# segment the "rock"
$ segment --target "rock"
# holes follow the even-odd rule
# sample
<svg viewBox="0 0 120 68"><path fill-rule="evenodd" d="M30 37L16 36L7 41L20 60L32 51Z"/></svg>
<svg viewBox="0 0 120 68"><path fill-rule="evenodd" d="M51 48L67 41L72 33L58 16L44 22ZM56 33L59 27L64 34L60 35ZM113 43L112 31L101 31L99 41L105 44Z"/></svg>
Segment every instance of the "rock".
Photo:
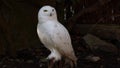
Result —
<svg viewBox="0 0 120 68"><path fill-rule="evenodd" d="M117 61L120 61L120 58L117 58Z"/></svg>
<svg viewBox="0 0 120 68"><path fill-rule="evenodd" d="M28 60L25 62L30 63L34 63L34 61L32 60Z"/></svg>
<svg viewBox="0 0 120 68"><path fill-rule="evenodd" d="M83 37L83 38L90 48L92 50L100 50L104 51L109 52L117 53L117 47L116 47L112 44L100 39L100 38L97 37L93 35L89 34L88 34Z"/></svg>
<svg viewBox="0 0 120 68"><path fill-rule="evenodd" d="M89 60L93 62L96 62L100 60L101 58L98 56L97 56L90 55L85 58L85 59Z"/></svg>

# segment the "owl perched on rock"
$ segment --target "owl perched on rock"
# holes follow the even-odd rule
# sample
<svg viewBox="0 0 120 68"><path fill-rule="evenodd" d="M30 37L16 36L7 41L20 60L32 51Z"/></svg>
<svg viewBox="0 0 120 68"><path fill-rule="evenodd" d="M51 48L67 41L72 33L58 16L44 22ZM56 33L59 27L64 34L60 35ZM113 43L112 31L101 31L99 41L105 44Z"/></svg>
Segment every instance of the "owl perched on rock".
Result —
<svg viewBox="0 0 120 68"><path fill-rule="evenodd" d="M52 59L52 63L56 63L54 62L61 60L61 58L64 58L67 63L67 60L70 64L72 68L75 63L76 65L77 59L74 52L71 42L71 39L67 29L58 21L56 12L55 8L54 8L50 6L44 6L39 10L38 15L38 19L37 32L39 37L41 41L44 45L45 47L51 51L50 55L46 58L50 60Z"/></svg>

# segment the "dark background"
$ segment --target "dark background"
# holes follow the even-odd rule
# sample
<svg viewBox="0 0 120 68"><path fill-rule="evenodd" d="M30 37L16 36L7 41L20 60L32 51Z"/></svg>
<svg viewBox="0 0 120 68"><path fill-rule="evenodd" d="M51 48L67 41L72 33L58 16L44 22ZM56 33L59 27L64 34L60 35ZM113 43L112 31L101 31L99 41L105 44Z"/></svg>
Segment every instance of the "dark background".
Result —
<svg viewBox="0 0 120 68"><path fill-rule="evenodd" d="M44 57L45 58L49 53L49 52L41 43L37 35L36 27L38 22L37 19L37 15L38 11L42 6L46 5L50 5L56 8L58 16L59 21L69 30L72 40L73 46L75 50L76 54L79 59L78 63L81 65L77 67L86 68L120 68L120 54L119 56L120 46L120 0L28 0L30 1L24 0L0 0L0 52L1 62L0 66L3 67L5 63L9 67L5 67L10 68L10 64L3 62L4 61L8 62L8 57L11 58L11 57L15 59L19 58L20 59L32 59L38 57L36 60L38 60ZM91 62L88 60L83 60L84 56L95 55L96 55L102 58L99 62ZM89 34L96 37L95 39L91 39L86 41L84 38L85 37ZM102 44L99 41L91 43L87 43L87 41L94 40L97 38L103 41L101 42L104 43L108 43L106 44ZM15 61L12 68L15 66ZM95 44L94 46L94 43L98 43L97 45ZM44 63L41 62L43 65L44 67ZM65 15L67 16L65 18L64 14ZM5 60L1 60L4 59L5 57ZM20 68L24 68L24 65L23 67ZM16 67L19 68L19 67L20 66ZM98 48L95 47L97 46Z"/></svg>

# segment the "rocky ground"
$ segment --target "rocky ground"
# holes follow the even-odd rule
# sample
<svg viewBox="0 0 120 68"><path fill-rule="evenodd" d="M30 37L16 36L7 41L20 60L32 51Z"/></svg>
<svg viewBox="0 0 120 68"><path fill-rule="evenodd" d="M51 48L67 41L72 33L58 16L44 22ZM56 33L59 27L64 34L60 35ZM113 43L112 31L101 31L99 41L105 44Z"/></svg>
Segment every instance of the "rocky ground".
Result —
<svg viewBox="0 0 120 68"><path fill-rule="evenodd" d="M120 58L119 39L118 34L119 36L119 30L117 31L112 33L112 31L114 30L102 30L101 28L98 29L93 29L97 31L95 32L90 32L86 34L83 34L82 30L75 33L71 33L72 41L73 45L76 55L78 58L78 62L77 68L120 68ZM2 55L0 57L0 68L47 68L48 62L46 62L45 58L48 56L49 52L42 44L40 48L35 48L23 49L19 51L17 51L16 56ZM67 68L67 66L62 66L62 68ZM99 29L101 32L102 33L97 32ZM108 38L111 37L112 37L112 39ZM80 29L82 29L81 27ZM88 30L87 28L86 30ZM83 31L85 32L85 30ZM110 33L108 33L109 31ZM110 34L111 32L112 34ZM117 34L114 34L115 33Z"/></svg>

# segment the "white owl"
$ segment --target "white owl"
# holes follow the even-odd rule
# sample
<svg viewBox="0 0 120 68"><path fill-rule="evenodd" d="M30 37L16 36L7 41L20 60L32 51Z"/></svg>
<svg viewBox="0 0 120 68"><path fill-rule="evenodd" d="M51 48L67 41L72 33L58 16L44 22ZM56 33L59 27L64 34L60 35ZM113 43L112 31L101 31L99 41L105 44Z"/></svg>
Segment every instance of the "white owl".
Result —
<svg viewBox="0 0 120 68"><path fill-rule="evenodd" d="M55 8L54 8L50 6L44 6L39 10L38 15L38 19L37 32L39 37L41 41L44 45L45 47L51 51L50 55L46 58L49 59L53 59L53 64L55 61L62 60L60 59L64 57L66 59L64 60L69 60L69 61L72 67L74 63L75 65L77 60L77 59L74 53L74 51L71 43L71 39L68 32L66 28L61 24L60 23L57 19L57 16Z"/></svg>

